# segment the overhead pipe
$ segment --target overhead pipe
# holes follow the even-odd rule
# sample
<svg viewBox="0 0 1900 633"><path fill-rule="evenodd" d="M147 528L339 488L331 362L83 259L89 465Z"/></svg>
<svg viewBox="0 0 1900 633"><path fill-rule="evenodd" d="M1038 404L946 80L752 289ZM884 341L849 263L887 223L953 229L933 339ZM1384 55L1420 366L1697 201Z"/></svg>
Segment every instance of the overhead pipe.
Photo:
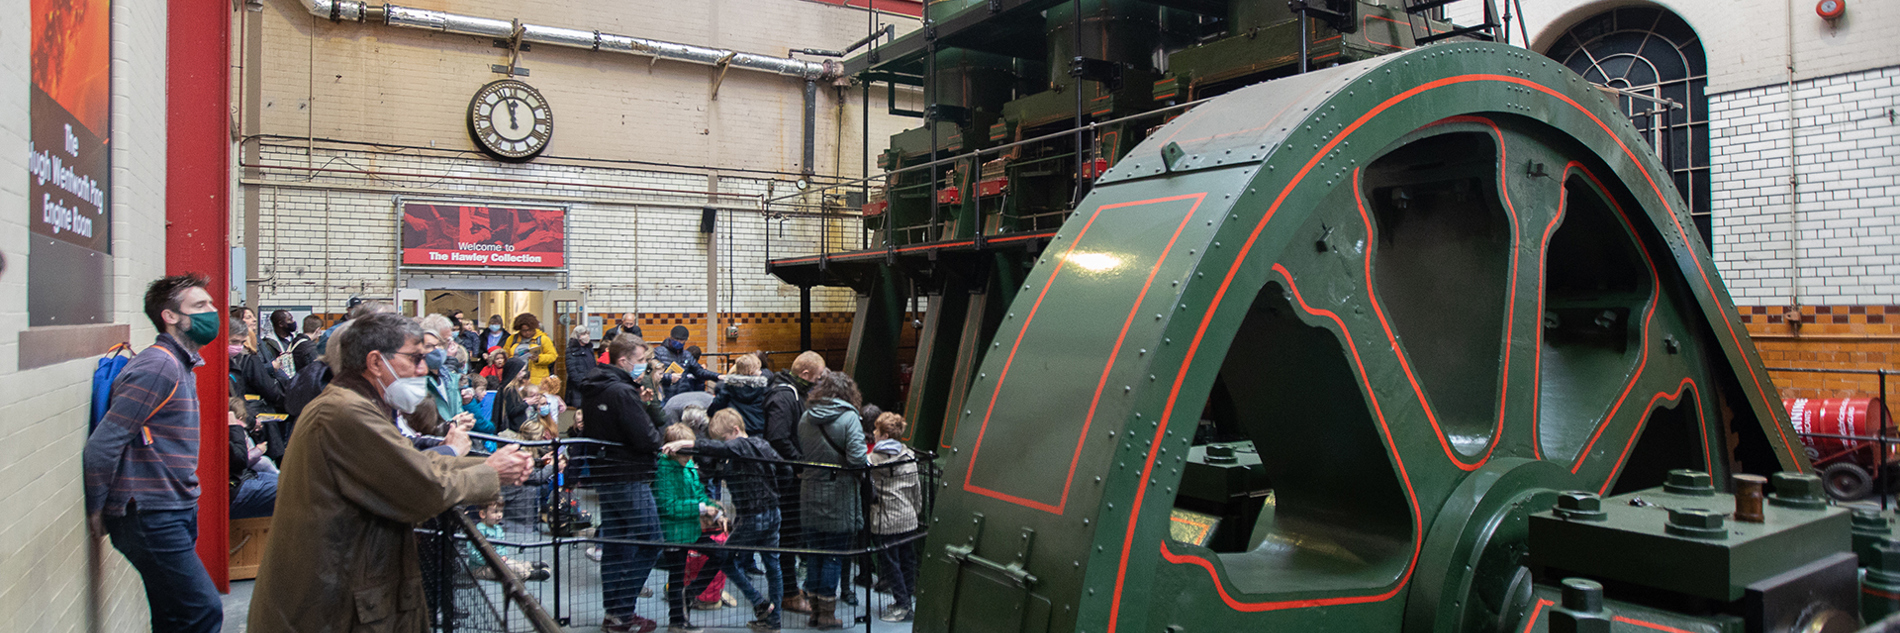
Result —
<svg viewBox="0 0 1900 633"><path fill-rule="evenodd" d="M843 64L828 60L819 62L777 57L606 33L532 24L519 23L519 41L600 51L611 51L700 64L765 72L811 80L831 80L843 76ZM311 14L337 22L382 23L387 25L512 40L517 35L517 21L472 16L394 5L378 5L355 0L301 0Z"/></svg>

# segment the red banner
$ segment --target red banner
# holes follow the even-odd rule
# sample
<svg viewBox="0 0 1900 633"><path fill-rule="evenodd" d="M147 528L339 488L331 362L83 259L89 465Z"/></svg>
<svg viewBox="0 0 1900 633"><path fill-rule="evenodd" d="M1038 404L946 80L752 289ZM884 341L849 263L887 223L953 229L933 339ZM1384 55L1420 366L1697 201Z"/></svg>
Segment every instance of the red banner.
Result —
<svg viewBox="0 0 1900 633"><path fill-rule="evenodd" d="M565 264L565 213L562 209L467 206L411 202L403 205L401 248L403 265L511 268L562 268Z"/></svg>

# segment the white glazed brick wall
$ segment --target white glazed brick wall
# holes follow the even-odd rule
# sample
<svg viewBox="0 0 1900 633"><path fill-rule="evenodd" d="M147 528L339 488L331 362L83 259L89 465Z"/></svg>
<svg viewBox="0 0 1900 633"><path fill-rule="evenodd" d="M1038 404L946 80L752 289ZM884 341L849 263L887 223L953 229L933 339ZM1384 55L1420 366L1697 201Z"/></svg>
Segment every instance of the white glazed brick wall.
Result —
<svg viewBox="0 0 1900 633"><path fill-rule="evenodd" d="M1807 305L1900 303L1900 124L1900 65L1797 82L1795 86L1795 174L1799 182L1795 221L1798 231L1791 245L1789 237L1789 144L1787 91L1782 84L1710 96L1714 237L1713 252L1737 305L1787 305L1792 298L1790 248L1799 271L1798 302Z"/></svg>
<svg viewBox="0 0 1900 633"><path fill-rule="evenodd" d="M304 146L266 145L262 164L372 170L380 172L453 175L444 179L383 178L354 174L327 174L308 179L298 172L265 169L266 180L285 183L260 186L260 305L309 305L321 312L338 312L351 294L387 298L411 276L541 280L563 288L587 291L589 311L702 312L706 307L706 236L698 232L704 195L624 190L612 186L707 191L711 181L706 175L547 163L505 164L482 158L322 149L307 157ZM443 271L397 268L397 197L568 206L568 271L564 273ZM797 290L764 273L768 229L772 258L817 253L822 232L818 218L795 216L767 221L758 210L768 190L779 196L789 189L783 180L729 175L718 178L718 191L752 197L718 199L720 311L793 312L799 309ZM853 304L848 290L822 288L814 290L814 311L851 310ZM856 218L831 219L832 250L857 247ZM468 177L532 181L521 183L478 181Z"/></svg>
<svg viewBox="0 0 1900 633"><path fill-rule="evenodd" d="M0 20L12 33L0 40L0 143L0 173L0 208L0 251L8 260L0 279L0 422L0 506L8 509L0 515L0 630L62 632L140 630L148 619L141 582L122 556L108 545L95 545L85 528L81 462L90 398L91 358L18 372L18 332L26 327L27 227L26 159L29 133L29 2L0 3ZM114 322L131 324L133 341L144 346L154 334L138 302L144 286L164 268L165 96L165 2L113 2L112 7L112 177Z"/></svg>
<svg viewBox="0 0 1900 633"><path fill-rule="evenodd" d="M555 114L555 130L546 155L797 173L802 164L803 79L738 69L726 73L715 100L710 97L718 69L705 65L536 44L519 62L532 73L522 79L543 93ZM483 84L501 78L489 66L508 63L508 51L493 47L491 39L369 24L331 22L308 14L299 0L269 0L265 3L261 125L264 133L473 151L465 126L468 99ZM865 11L805 0L631 0L609 3L570 0L471 0L423 6L471 15L724 48L770 56L786 56L792 48L838 49L867 34ZM857 174L864 123L859 93L819 86L815 168L821 174ZM875 155L889 136L917 122L884 114L881 89L874 96L870 123ZM917 19L884 16L902 34L917 27Z"/></svg>
<svg viewBox="0 0 1900 633"><path fill-rule="evenodd" d="M263 177L303 183L262 188L257 305L308 305L325 312L340 311L350 294L388 297L410 277L473 275L396 269L394 197L401 195L570 205L568 273L480 274L483 279L529 279L588 292L590 311L699 312L706 310L706 238L696 231L705 196L628 191L580 184L707 190L714 170L719 170L718 191L753 194L751 198L720 198L720 311L789 312L798 310L797 291L764 274L767 221L756 211L773 178L780 195L802 166L803 80L738 69L727 73L714 100L710 93L718 70L701 65L538 45L520 60L555 112L555 133L544 157L523 165L499 164L475 152L465 127L468 94L497 77L488 66L508 59L486 39L365 24L337 24L308 15L297 0L265 2L261 126L266 135L316 138L314 152L302 140L271 138L263 164L537 180L550 184L530 185L450 179L418 180L267 170ZM635 0L611 5L573 1L473 0L439 8L453 12L778 55L800 47L838 48L865 35L866 12L807 0L757 0L681 3L664 0ZM918 122L885 114L883 89L875 90L867 115L859 90L819 86L814 169L820 176L858 177L865 137L877 154L890 136ZM770 221L772 257L815 254L823 229L814 217ZM848 290L816 289L814 311L851 310L854 304ZM856 219L833 219L833 250L858 246ZM325 144L322 139L383 143L431 150ZM901 34L916 28L917 20L883 15ZM234 222L234 242L241 241L241 222Z"/></svg>
<svg viewBox="0 0 1900 633"><path fill-rule="evenodd" d="M1815 2L1780 0L1650 0L1641 4L1657 4L1679 15L1698 33L1707 56L1711 94L1742 90L1785 80L1791 4L1797 81L1900 64L1900 5L1888 0L1850 1L1845 16L1831 23L1815 15ZM1546 50L1551 42L1578 22L1619 6L1637 3L1596 0L1541 0L1512 3L1513 10L1521 6L1523 14L1513 18L1510 41L1522 45L1517 18L1523 18L1535 50ZM1483 1L1463 0L1447 5L1447 14L1462 25L1481 22ZM1492 1L1503 10L1504 0Z"/></svg>

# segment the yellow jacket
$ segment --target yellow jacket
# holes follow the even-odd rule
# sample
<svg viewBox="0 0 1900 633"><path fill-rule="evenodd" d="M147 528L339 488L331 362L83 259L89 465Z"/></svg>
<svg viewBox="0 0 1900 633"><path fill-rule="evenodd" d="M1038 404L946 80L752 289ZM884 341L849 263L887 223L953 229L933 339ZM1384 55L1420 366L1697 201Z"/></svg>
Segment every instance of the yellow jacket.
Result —
<svg viewBox="0 0 1900 633"><path fill-rule="evenodd" d="M561 356L546 331L537 329L533 339L524 342L539 349L529 359L530 382L537 385L550 374L550 366ZM501 347L506 354L513 358L519 339L519 332L507 336Z"/></svg>

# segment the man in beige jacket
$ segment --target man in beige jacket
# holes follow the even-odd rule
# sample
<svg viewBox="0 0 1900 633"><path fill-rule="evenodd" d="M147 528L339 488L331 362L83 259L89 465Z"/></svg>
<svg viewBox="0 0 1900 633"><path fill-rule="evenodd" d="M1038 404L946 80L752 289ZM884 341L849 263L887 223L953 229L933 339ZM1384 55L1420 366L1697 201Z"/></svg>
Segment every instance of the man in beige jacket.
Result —
<svg viewBox="0 0 1900 633"><path fill-rule="evenodd" d="M251 604L248 630L257 633L284 631L425 631L428 624L414 526L458 504L486 502L498 498L500 485L518 483L529 473L530 458L511 444L484 459L419 451L397 431L396 413L419 411L427 400L425 353L419 326L400 315L384 313L357 319L330 344L340 346L334 381L306 407L295 430L283 465L270 545L265 552Z"/></svg>

